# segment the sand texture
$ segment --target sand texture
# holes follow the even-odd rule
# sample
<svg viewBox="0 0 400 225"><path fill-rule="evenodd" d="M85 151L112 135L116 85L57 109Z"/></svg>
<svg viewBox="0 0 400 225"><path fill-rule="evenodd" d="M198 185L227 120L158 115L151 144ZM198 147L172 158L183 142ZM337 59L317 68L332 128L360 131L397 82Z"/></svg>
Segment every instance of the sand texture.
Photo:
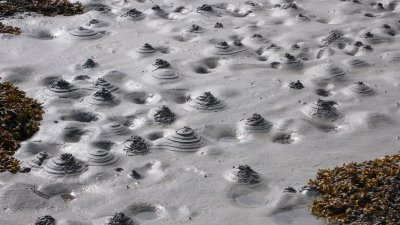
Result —
<svg viewBox="0 0 400 225"><path fill-rule="evenodd" d="M400 0L360 0L356 1L326 0L225 0L217 1L159 0L83 0L84 13L80 15L47 17L37 14L17 14L1 22L21 28L21 35L0 34L0 76L3 81L11 81L28 95L43 102L45 114L38 133L24 142L14 156L32 170L28 173L0 173L0 225L33 225L40 216L51 215L58 225L98 225L109 224L176 225L180 224L213 225L288 225L323 225L323 221L312 216L308 208L315 195L312 189L303 187L322 168L329 168L351 161L363 161L398 152L400 136L400 63L399 24Z"/></svg>

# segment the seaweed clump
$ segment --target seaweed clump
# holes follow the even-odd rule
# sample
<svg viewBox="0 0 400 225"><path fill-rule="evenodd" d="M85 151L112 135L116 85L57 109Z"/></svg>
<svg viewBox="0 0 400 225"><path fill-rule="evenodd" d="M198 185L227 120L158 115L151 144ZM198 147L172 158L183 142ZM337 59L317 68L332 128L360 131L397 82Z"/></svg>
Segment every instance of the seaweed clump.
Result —
<svg viewBox="0 0 400 225"><path fill-rule="evenodd" d="M43 112L41 104L34 99L26 97L25 92L21 91L9 82L0 83L0 162L0 173L8 171L12 173L18 172L20 168L18 160L13 157L14 153L20 146L20 142L29 138L38 131Z"/></svg>
<svg viewBox="0 0 400 225"><path fill-rule="evenodd" d="M76 2L72 3L67 0L23 0L25 1L19 0L8 0L0 3L0 17L12 16L18 13L27 12L35 12L39 14L42 14L46 16L54 16L59 15L70 16L83 13L83 8L81 2Z"/></svg>
<svg viewBox="0 0 400 225"><path fill-rule="evenodd" d="M20 167L20 162L12 156L7 154L5 151L0 148L0 173L8 171L12 173L16 173L19 171Z"/></svg>
<svg viewBox="0 0 400 225"><path fill-rule="evenodd" d="M20 28L7 25L4 24L0 22L0 33L6 33L10 34L17 35L21 34L21 32Z"/></svg>
<svg viewBox="0 0 400 225"><path fill-rule="evenodd" d="M326 219L329 224L355 224L359 225L376 224L384 224L391 225L398 224L400 218L400 153L393 156L388 156L360 163L354 162L330 169L319 170L315 180L310 180L309 184L315 186L322 195L314 201L311 210L315 216Z"/></svg>
<svg viewBox="0 0 400 225"><path fill-rule="evenodd" d="M25 140L29 138L35 133L39 130L40 121L42 120L42 115L44 112L41 105L42 104L31 98L26 97L25 92L21 91L16 87L15 87L9 82L0 83L0 127L11 134L16 141L21 141Z"/></svg>
<svg viewBox="0 0 400 225"><path fill-rule="evenodd" d="M83 8L81 2L70 2L67 0L8 0L0 2L0 18L6 17L13 16L18 13L29 12L33 12L47 16L54 16L59 15L70 16L83 13ZM19 35L21 32L20 28L6 25L0 23L0 33L7 33L17 35Z"/></svg>
<svg viewBox="0 0 400 225"><path fill-rule="evenodd" d="M13 155L16 150L20 147L20 143L14 139L13 135L3 129L0 129L0 149L9 155Z"/></svg>

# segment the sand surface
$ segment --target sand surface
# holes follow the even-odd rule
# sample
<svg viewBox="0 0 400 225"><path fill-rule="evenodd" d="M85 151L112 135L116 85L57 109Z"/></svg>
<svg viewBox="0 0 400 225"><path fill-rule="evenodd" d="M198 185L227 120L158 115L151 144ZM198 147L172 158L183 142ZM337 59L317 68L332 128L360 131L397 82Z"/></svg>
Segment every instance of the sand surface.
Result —
<svg viewBox="0 0 400 225"><path fill-rule="evenodd" d="M397 153L399 144L400 48L398 41L400 4L397 0L370 1L300 0L293 5L290 0L235 1L131 0L84 0L85 14L70 17L31 15L19 15L4 21L22 28L21 36L0 35L0 73L3 81L10 81L44 104L45 113L39 133L23 144L15 156L33 169L30 173L0 174L0 225L32 225L37 217L49 214L56 218L58 225L103 225L116 212L123 212L140 224L192 224L317 225L323 223L312 216L307 208L312 198L306 192L284 193L286 187L291 186L298 190L314 177L318 169L336 166L351 161L360 161ZM124 149L133 135L142 137L147 148L139 148L127 155ZM238 178L238 165L248 165L257 173L252 181ZM47 153L47 158L38 166L41 151ZM130 176L132 169L142 176L140 180ZM167 106L170 110L160 112L162 106ZM200 6L210 4L212 8Z"/></svg>

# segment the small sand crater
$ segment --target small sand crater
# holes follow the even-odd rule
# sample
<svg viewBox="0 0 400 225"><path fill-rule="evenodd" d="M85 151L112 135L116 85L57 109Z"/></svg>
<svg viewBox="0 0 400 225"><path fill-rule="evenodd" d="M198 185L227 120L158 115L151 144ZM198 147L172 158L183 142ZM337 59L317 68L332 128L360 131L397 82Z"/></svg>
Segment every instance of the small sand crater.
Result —
<svg viewBox="0 0 400 225"><path fill-rule="evenodd" d="M167 99L165 100L171 101L177 104L183 104L187 102L190 98L188 94L188 90L184 89L169 89L171 90L166 90L162 92L163 97Z"/></svg>
<svg viewBox="0 0 400 225"><path fill-rule="evenodd" d="M154 141L164 137L164 136L163 132L157 131L153 132L152 132L146 135L146 138L150 140L150 141Z"/></svg>
<svg viewBox="0 0 400 225"><path fill-rule="evenodd" d="M63 141L64 141L68 143L76 143L82 141L87 141L85 140L91 137L94 136L95 132L91 129L85 128L83 126L76 124L70 124L72 125L67 125L62 132Z"/></svg>
<svg viewBox="0 0 400 225"><path fill-rule="evenodd" d="M165 209L161 206L157 205L153 205L146 203L138 203L130 205L124 210L126 214L138 219L139 220L145 220L143 221L150 220L155 220L159 219L163 217L165 213Z"/></svg>
<svg viewBox="0 0 400 225"><path fill-rule="evenodd" d="M99 120L100 116L97 114L90 112L81 111L77 110L72 110L74 111L70 111L68 114L60 116L60 120L69 121L74 121L86 123L94 122Z"/></svg>
<svg viewBox="0 0 400 225"><path fill-rule="evenodd" d="M133 103L141 105L149 104L153 104L158 102L161 100L161 96L155 93L149 93L141 91L135 91L137 92L132 92L125 95L125 99Z"/></svg>

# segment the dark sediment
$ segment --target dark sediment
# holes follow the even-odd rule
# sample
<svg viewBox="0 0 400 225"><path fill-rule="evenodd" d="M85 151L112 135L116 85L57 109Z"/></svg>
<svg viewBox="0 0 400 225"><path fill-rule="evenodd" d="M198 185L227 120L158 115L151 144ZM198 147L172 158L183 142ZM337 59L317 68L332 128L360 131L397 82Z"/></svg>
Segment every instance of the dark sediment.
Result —
<svg viewBox="0 0 400 225"><path fill-rule="evenodd" d="M135 179L142 179L142 175L135 170L132 170L129 175L130 176Z"/></svg>
<svg viewBox="0 0 400 225"><path fill-rule="evenodd" d="M165 124L169 124L175 121L176 117L176 116L167 106L163 106L156 109L154 115L154 120L158 123Z"/></svg>
<svg viewBox="0 0 400 225"><path fill-rule="evenodd" d="M89 58L82 64L82 67L87 69L96 67L97 66L97 62L96 64L93 59Z"/></svg>
<svg viewBox="0 0 400 225"><path fill-rule="evenodd" d="M56 224L56 220L51 216L50 215L46 215L41 217L40 217L35 221L35 225L54 225Z"/></svg>
<svg viewBox="0 0 400 225"><path fill-rule="evenodd" d="M106 225L134 225L136 224L132 219L128 217L123 213L115 213L106 223Z"/></svg>
<svg viewBox="0 0 400 225"><path fill-rule="evenodd" d="M144 139L139 136L135 135L137 136L132 136L131 138L127 140L127 144L124 148L125 153L130 156L133 155L143 155L148 153L149 149L149 148Z"/></svg>
<svg viewBox="0 0 400 225"><path fill-rule="evenodd" d="M40 167L43 163L46 158L47 160L48 155L47 152L42 151L42 152L37 153L33 158L28 164L33 167Z"/></svg>
<svg viewBox="0 0 400 225"><path fill-rule="evenodd" d="M293 89L303 89L304 87L304 86L300 81L300 80L295 81L297 82L291 82L289 83L289 87Z"/></svg>
<svg viewBox="0 0 400 225"><path fill-rule="evenodd" d="M259 177L258 173L253 170L247 165L239 165L235 170L232 175L234 176L232 177L235 181L235 182L243 184L256 184L260 182L261 180L260 175Z"/></svg>

